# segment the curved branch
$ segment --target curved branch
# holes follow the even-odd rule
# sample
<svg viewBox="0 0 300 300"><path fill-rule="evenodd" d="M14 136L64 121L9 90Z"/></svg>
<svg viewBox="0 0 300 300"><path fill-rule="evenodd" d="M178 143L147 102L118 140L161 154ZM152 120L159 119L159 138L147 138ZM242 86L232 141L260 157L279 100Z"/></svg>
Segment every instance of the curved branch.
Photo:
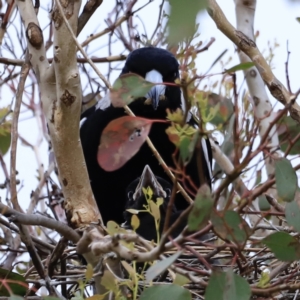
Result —
<svg viewBox="0 0 300 300"><path fill-rule="evenodd" d="M17 211L7 206L0 202L0 210L2 215L9 218L12 222L24 225L33 225L42 226L56 231L73 242L77 243L80 237L78 233L65 224L56 220L48 218L43 216L30 214L25 214Z"/></svg>
<svg viewBox="0 0 300 300"><path fill-rule="evenodd" d="M209 14L215 23L218 29L224 33L232 42L252 60L261 76L264 82L268 87L272 95L280 102L285 105L289 104L291 101L293 104L290 109L291 116L298 122L300 123L300 107L296 102L295 104L296 95L291 95L282 83L277 79L253 40L240 31L236 30L229 22L226 18L224 14L215 0L209 0L209 5L207 10Z"/></svg>

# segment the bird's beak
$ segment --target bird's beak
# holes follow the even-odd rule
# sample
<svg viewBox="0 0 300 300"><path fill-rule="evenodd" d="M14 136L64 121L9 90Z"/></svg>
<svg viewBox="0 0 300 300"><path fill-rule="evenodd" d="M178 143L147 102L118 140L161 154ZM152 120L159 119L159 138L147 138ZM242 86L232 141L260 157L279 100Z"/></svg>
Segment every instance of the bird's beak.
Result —
<svg viewBox="0 0 300 300"><path fill-rule="evenodd" d="M122 223L120 227L126 229L131 229L131 227L129 223L128 225L126 220L124 223Z"/></svg>
<svg viewBox="0 0 300 300"><path fill-rule="evenodd" d="M165 85L159 85L157 83L162 83L163 81L163 79L162 74L155 70L151 70L150 72L146 73L145 80L150 81L148 82L156 83L157 85L153 86L149 92L145 96L147 100L150 99L154 110L156 110L159 104L159 100L164 99L165 89L166 88Z"/></svg>
<svg viewBox="0 0 300 300"><path fill-rule="evenodd" d="M133 199L135 200L142 196L143 194L143 188L147 188L150 187L153 193L157 197L161 197L166 198L167 195L158 181L152 171L148 165L146 165L144 169L134 194L133 195Z"/></svg>

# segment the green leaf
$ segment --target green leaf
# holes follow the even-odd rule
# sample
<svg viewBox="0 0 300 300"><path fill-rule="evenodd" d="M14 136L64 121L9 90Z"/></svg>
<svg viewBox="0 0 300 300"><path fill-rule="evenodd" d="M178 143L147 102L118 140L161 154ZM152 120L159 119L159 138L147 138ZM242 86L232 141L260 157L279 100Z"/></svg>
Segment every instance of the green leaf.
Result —
<svg viewBox="0 0 300 300"><path fill-rule="evenodd" d="M300 17L297 17L296 19L300 24Z"/></svg>
<svg viewBox="0 0 300 300"><path fill-rule="evenodd" d="M219 105L218 111L215 115L210 121L213 125L220 126L222 126L221 130L223 129L224 131L226 123L230 120L230 119L233 114L234 110L233 104L232 104L231 100L225 97L219 96L218 94L212 93L208 95L208 110L212 109L218 106Z"/></svg>
<svg viewBox="0 0 300 300"><path fill-rule="evenodd" d="M188 228L190 231L194 231L199 230L205 226L209 220L210 218L213 207L213 200L211 194L210 188L206 184L201 186L197 193L196 198L194 202L192 210L189 215L188 218Z"/></svg>
<svg viewBox="0 0 300 300"><path fill-rule="evenodd" d="M150 200L149 203L150 210L154 218L157 222L159 221L161 217L159 208L156 203L152 200Z"/></svg>
<svg viewBox="0 0 300 300"><path fill-rule="evenodd" d="M249 285L247 281L243 278L238 275L234 274L232 270L228 270L227 272L213 272L213 273L208 282L208 285L205 291L205 300L245 300L249 300L251 296L251 290Z"/></svg>
<svg viewBox="0 0 300 300"><path fill-rule="evenodd" d="M185 162L189 160L190 156L191 156L189 151L190 139L187 137L183 137L183 138L180 142L179 148L180 152L180 156L183 162Z"/></svg>
<svg viewBox="0 0 300 300"><path fill-rule="evenodd" d="M190 280L185 276L178 273L177 272L174 280L173 283L178 285L181 286L182 286L190 282Z"/></svg>
<svg viewBox="0 0 300 300"><path fill-rule="evenodd" d="M232 241L238 244L244 244L248 238L251 234L251 230L247 223L237 212L233 211L223 211L213 212L211 216L211 221L214 227L213 228L215 232L221 239L226 240Z"/></svg>
<svg viewBox="0 0 300 300"><path fill-rule="evenodd" d="M244 62L246 63L241 63L232 67L232 68L225 70L225 73L231 73L242 70L246 70L254 66L254 63L252 62Z"/></svg>
<svg viewBox="0 0 300 300"><path fill-rule="evenodd" d="M125 269L128 273L130 277L134 282L135 284L137 279L136 273L134 269L130 264L125 261L121 261L121 263Z"/></svg>
<svg viewBox="0 0 300 300"><path fill-rule="evenodd" d="M146 272L146 282L148 283L167 269L173 262L177 260L177 259L182 253L182 251L179 251L177 252L165 259L161 261L159 261L155 264L152 265Z"/></svg>
<svg viewBox="0 0 300 300"><path fill-rule="evenodd" d="M105 270L101 280L101 283L107 290L114 291L112 292L117 293L119 289L116 278L114 276L109 270Z"/></svg>
<svg viewBox="0 0 300 300"><path fill-rule="evenodd" d="M10 297L7 298L10 300L24 300L24 298L23 297L12 294ZM58 300L60 298L55 298L55 300Z"/></svg>
<svg viewBox="0 0 300 300"><path fill-rule="evenodd" d="M277 232L268 236L262 240L263 243L267 245L279 260L286 261L292 261L299 260L300 258L300 245L298 239L286 233L282 232Z"/></svg>
<svg viewBox="0 0 300 300"><path fill-rule="evenodd" d="M262 211L267 211L271 209L271 205L270 204L267 200L265 195L261 195L258 197L259 209Z"/></svg>
<svg viewBox="0 0 300 300"><path fill-rule="evenodd" d="M102 300L107 298L107 295L103 294L103 295L96 294L90 297L85 298L85 300ZM43 299L46 300L46 298Z"/></svg>
<svg viewBox="0 0 300 300"><path fill-rule="evenodd" d="M257 283L257 287L259 287L263 288L268 286L270 279L271 279L269 275L270 275L269 272L265 272L263 271L261 275L261 277L258 284Z"/></svg>
<svg viewBox="0 0 300 300"><path fill-rule="evenodd" d="M174 300L190 300L192 299L191 294L188 290L174 284L170 284L172 285L163 285L153 286L148 288L144 290L140 297L140 300L167 300L165 299Z"/></svg>
<svg viewBox="0 0 300 300"><path fill-rule="evenodd" d="M79 290L75 291L74 296L70 299L73 300L84 300L84 299ZM84 288L85 287L81 288L84 289Z"/></svg>
<svg viewBox="0 0 300 300"><path fill-rule="evenodd" d="M198 1L190 0L183 1L181 0L169 0L171 8L168 24L169 33L168 37L168 41L171 45L175 45L184 40L189 39L193 36L196 31L197 26L196 25L196 17L199 12L207 7L207 0L196 0Z"/></svg>
<svg viewBox="0 0 300 300"><path fill-rule="evenodd" d="M187 135L180 138L180 143L179 148L180 152L180 156L185 166L186 165L190 162L190 161L194 153L195 148L197 143L199 139L199 132L191 133L192 134L192 138L190 138L190 132L193 131L188 129L192 128L189 126L185 132L184 134L188 134Z"/></svg>
<svg viewBox="0 0 300 300"><path fill-rule="evenodd" d="M298 232L300 232L300 194L299 189L296 193L296 195L295 200L286 204L285 209L285 215L287 223L291 226Z"/></svg>
<svg viewBox="0 0 300 300"><path fill-rule="evenodd" d="M160 197L159 196L156 200L156 204L159 208L164 202L164 198Z"/></svg>
<svg viewBox="0 0 300 300"><path fill-rule="evenodd" d="M110 96L111 102L114 107L122 107L129 104L134 100L141 97L145 97L147 93L155 84L147 81L142 77L132 73L126 74L121 76L115 81L111 90L110 91Z"/></svg>
<svg viewBox="0 0 300 300"><path fill-rule="evenodd" d="M90 281L88 280L92 279L93 275L93 268L91 264L88 264L86 269L85 276L87 281Z"/></svg>
<svg viewBox="0 0 300 300"><path fill-rule="evenodd" d="M23 296L25 295L28 288L28 284L25 282L25 278L21 275L17 273L11 272L9 270L3 269L0 268L0 280L6 280L6 284L7 284L14 295ZM4 284L1 284L0 291L0 296L10 296L9 291L5 288Z"/></svg>
<svg viewBox="0 0 300 300"><path fill-rule="evenodd" d="M285 152L291 144L292 140L294 144L293 144L292 148L289 150L289 154L294 155L298 155L300 151L300 140L299 138L294 141L293 141L297 136L299 133L299 124L289 116L283 116L280 120L277 125L277 129L280 145L281 151Z"/></svg>
<svg viewBox="0 0 300 300"><path fill-rule="evenodd" d="M295 194L297 187L297 178L296 173L291 164L289 160L285 158L282 158L275 161L275 174L276 184L278 195L278 200L281 201L289 202L294 200Z"/></svg>
<svg viewBox="0 0 300 300"><path fill-rule="evenodd" d="M1 122L0 127L0 151L2 155L5 155L9 149L10 148L11 140L11 121L6 119L9 117L10 113L10 112L9 108L1 108L0 111L0 118Z"/></svg>
<svg viewBox="0 0 300 300"><path fill-rule="evenodd" d="M0 134L0 151L2 155L5 155L8 151L10 147L11 141L11 136L10 132L5 134Z"/></svg>
<svg viewBox="0 0 300 300"><path fill-rule="evenodd" d="M126 229L120 227L116 222L112 221L108 221L107 224L107 231L109 235L113 236L115 234L123 233L127 234L127 233Z"/></svg>
<svg viewBox="0 0 300 300"><path fill-rule="evenodd" d="M140 221L136 214L133 214L131 218L131 225L133 230L136 231L137 229L140 225Z"/></svg>

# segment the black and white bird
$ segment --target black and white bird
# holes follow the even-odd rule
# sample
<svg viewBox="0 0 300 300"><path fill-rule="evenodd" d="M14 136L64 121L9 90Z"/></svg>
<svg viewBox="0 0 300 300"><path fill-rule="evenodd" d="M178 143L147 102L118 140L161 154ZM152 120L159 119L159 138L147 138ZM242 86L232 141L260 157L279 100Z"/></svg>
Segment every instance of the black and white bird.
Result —
<svg viewBox="0 0 300 300"><path fill-rule="evenodd" d="M151 209L145 195L144 190L150 189L152 193L151 200L156 204L159 197L163 201L159 208L160 213L159 228L158 232L161 235L165 221L168 204L172 193L173 185L168 181L160 177L154 175L150 167L146 165L141 176L132 182L126 189L126 202L124 214L124 220L123 227L127 229L132 229L131 222L133 211L138 212L137 216L139 220L139 225L136 232L144 238L151 241L152 240L157 241L157 233L154 216L149 212L144 210L147 205L151 211ZM178 210L174 204L172 208L169 221L169 225L173 224L179 217L182 212ZM183 230L187 223L187 218L184 218L177 228L172 232L172 236L175 237Z"/></svg>
<svg viewBox="0 0 300 300"><path fill-rule="evenodd" d="M125 193L126 189L131 182L140 176L145 166L149 165L154 174L163 179L170 180L145 142L136 155L131 158L125 165L116 171L108 172L102 169L97 162L97 153L103 129L113 120L126 115L124 108L116 108L109 104L109 92L104 99L84 113L81 123L80 134L84 155L92 189L105 225L110 219L118 223L123 223L123 212L125 207L126 197ZM121 74L135 73L154 83L173 82L179 77L179 65L173 54L166 50L152 47L146 47L135 50L129 54ZM152 119L166 119L166 109L173 111L179 108L184 109L180 88L176 86L156 85L143 98L139 98L132 102L129 106L136 116ZM175 146L169 139L165 131L170 124L164 123L154 123L149 134L150 139L168 166L174 167L172 156L175 150ZM202 152L203 172L206 183L210 184L211 176L211 165L212 155L209 140L202 139ZM198 176L196 155L194 155L186 168L186 172L198 187L201 183ZM185 206L186 202L179 192L176 197L176 205ZM151 106L146 99L151 99Z"/></svg>

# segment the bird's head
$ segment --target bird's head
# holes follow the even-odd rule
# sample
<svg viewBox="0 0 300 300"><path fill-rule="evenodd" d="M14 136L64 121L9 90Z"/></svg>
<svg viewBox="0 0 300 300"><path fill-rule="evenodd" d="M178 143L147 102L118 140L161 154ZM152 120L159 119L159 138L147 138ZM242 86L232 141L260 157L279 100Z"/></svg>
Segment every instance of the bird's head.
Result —
<svg viewBox="0 0 300 300"><path fill-rule="evenodd" d="M163 202L160 207L161 215L166 213L167 206L170 199L172 188L172 184L165 180L161 178L154 175L150 167L146 165L140 178L138 178L131 183L128 187L126 191L127 198L126 201L126 209L132 209L140 211L141 210L145 210L145 205L148 205L144 191L147 190L151 190L152 194L151 198L155 203L158 198L162 198ZM124 213L124 217L126 225L125 227L130 224L132 214L126 210ZM173 206L172 211L175 212L177 207ZM138 217L145 213L139 213ZM145 214L150 215L149 212Z"/></svg>
<svg viewBox="0 0 300 300"><path fill-rule="evenodd" d="M170 52L161 48L149 47L137 49L130 53L127 59L124 67L120 75L131 73L137 74L145 78L146 80L157 84L145 95L146 100L144 104L151 104L156 111L161 101L166 100L170 100L169 109L181 107L181 92L179 86L167 86L159 83L168 82L173 83L179 76L179 65L174 55Z"/></svg>

